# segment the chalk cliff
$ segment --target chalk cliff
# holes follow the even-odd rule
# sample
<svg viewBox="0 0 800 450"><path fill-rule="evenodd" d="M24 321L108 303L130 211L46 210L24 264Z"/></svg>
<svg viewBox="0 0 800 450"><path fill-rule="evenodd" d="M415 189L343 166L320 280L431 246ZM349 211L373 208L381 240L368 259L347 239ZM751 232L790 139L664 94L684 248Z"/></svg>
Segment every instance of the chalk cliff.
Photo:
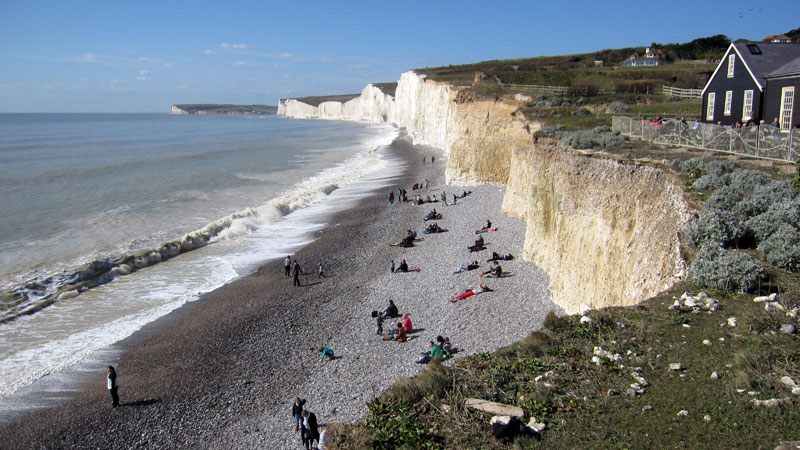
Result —
<svg viewBox="0 0 800 450"><path fill-rule="evenodd" d="M633 305L666 289L687 276L687 267L681 255L678 232L690 216L681 187L666 170L650 165L578 152L557 141L546 139L531 148L514 150L511 162L511 172L503 206L504 213L527 220L523 258L534 263L548 273L553 300L568 312L573 313L585 308Z"/></svg>
<svg viewBox="0 0 800 450"><path fill-rule="evenodd" d="M550 275L553 300L569 313L584 308L634 304L662 291L686 276L686 265L681 257L678 230L689 217L681 189L666 170L653 166L577 152L556 141L547 139L535 144L532 136L540 124L527 121L518 111L520 99L501 101L477 99L468 91L430 80L413 72L402 73L393 99L373 86L367 86L359 97L345 103L325 102L316 107L291 100L281 100L277 114L291 117L382 122L392 122L405 129L414 142L443 149L447 156L446 180L454 184L474 184L487 183L508 185L502 209L505 213L528 221L523 258L536 264Z"/></svg>

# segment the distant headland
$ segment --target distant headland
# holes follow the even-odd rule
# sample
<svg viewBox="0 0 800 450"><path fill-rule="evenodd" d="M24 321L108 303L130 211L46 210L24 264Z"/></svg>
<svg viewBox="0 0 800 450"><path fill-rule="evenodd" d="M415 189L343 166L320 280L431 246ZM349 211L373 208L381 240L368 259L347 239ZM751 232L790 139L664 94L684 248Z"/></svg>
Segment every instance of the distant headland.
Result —
<svg viewBox="0 0 800 450"><path fill-rule="evenodd" d="M245 105L223 104L176 104L171 106L171 114L275 114L277 110L277 106L269 105Z"/></svg>

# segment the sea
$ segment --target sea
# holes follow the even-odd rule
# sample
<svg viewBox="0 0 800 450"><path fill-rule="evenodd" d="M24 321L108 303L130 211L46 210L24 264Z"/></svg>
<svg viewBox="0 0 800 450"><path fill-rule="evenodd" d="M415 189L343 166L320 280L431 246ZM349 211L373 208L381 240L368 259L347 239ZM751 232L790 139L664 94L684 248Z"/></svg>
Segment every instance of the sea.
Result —
<svg viewBox="0 0 800 450"><path fill-rule="evenodd" d="M290 255L313 240L316 232L325 227L334 215L387 185L404 167L387 149L400 132L393 126L331 121L297 120L269 115L71 114L0 114L0 403L24 409L25 402L9 397L44 377L103 354L103 350L200 295L253 272L265 262Z"/></svg>

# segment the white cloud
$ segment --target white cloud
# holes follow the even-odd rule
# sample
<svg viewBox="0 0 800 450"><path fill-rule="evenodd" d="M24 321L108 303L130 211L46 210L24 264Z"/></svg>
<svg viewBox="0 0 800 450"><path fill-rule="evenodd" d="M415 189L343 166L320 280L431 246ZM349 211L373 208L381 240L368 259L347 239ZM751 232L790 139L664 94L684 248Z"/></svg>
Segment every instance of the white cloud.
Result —
<svg viewBox="0 0 800 450"><path fill-rule="evenodd" d="M149 81L152 79L149 76L151 72L146 70L141 70L140 72L140 76L135 78L135 80L140 81Z"/></svg>
<svg viewBox="0 0 800 450"><path fill-rule="evenodd" d="M333 58L329 57L323 57L319 59L321 60L319 61L326 63L332 63L336 61Z"/></svg>
<svg viewBox="0 0 800 450"><path fill-rule="evenodd" d="M138 60L141 62L164 65L162 66L167 67L172 67L174 64L170 62L164 60L160 58L139 57Z"/></svg>
<svg viewBox="0 0 800 450"><path fill-rule="evenodd" d="M218 46L223 49L232 49L245 50L249 48L248 44L239 43L231 44L226 43L222 43Z"/></svg>
<svg viewBox="0 0 800 450"><path fill-rule="evenodd" d="M82 57L83 62L95 62L97 58L97 55L93 53L85 52Z"/></svg>
<svg viewBox="0 0 800 450"><path fill-rule="evenodd" d="M248 66L250 65L246 62L242 61L237 61L233 63L233 65L238 66Z"/></svg>
<svg viewBox="0 0 800 450"><path fill-rule="evenodd" d="M295 56L291 53L282 53L278 56L280 56L280 58L292 58Z"/></svg>
<svg viewBox="0 0 800 450"><path fill-rule="evenodd" d="M354 64L349 66L351 67L351 68L359 70L362 70L371 68L372 67L368 64Z"/></svg>
<svg viewBox="0 0 800 450"><path fill-rule="evenodd" d="M210 55L214 55L218 54L217 52L213 50L208 49L204 51L204 54Z"/></svg>

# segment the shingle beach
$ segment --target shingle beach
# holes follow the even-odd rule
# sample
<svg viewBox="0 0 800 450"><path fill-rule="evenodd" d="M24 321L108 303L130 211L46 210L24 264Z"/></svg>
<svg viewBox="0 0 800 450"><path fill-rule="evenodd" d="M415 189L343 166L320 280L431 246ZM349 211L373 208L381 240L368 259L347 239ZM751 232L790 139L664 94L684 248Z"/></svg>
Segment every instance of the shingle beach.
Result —
<svg viewBox="0 0 800 450"><path fill-rule="evenodd" d="M389 387L398 377L411 377L426 368L414 363L437 335L448 336L460 351L447 364L471 354L492 351L522 339L541 326L549 311L560 311L550 300L547 274L521 259L526 224L501 214L503 188L495 186L444 186L444 158L438 150L413 145L403 136L391 144L396 155L406 161L407 169L394 185L407 188L409 199L417 193L410 186L428 179L427 195L439 197L444 190L451 204L453 193L473 192L455 205L440 202L416 206L411 202L388 204L387 188L337 216L315 241L294 255L307 274L301 277L302 287L292 287L292 280L283 276L282 260L270 262L253 274L224 287L175 312L159 329L136 335L123 344L127 349L116 364L122 407L112 409L103 373L97 373L97 381L64 405L37 413L0 430L0 448L301 448L290 412L294 397L305 397L321 423L357 421L367 411L366 403ZM407 343L381 340L370 312L383 310L390 299L413 320L415 331ZM489 270L492 252L513 254L518 258L500 263L509 276L498 279L478 279L478 273ZM424 217L434 206L444 216L436 222L449 232L424 235ZM467 248L488 218L498 230L485 233L486 250L472 253ZM484 282L495 291L453 303L450 297ZM418 232L418 240L411 249L387 245L401 240L409 229ZM392 274L389 262L403 259L421 271ZM338 359L321 363L318 347L331 346ZM480 269L454 274L459 265L475 259L482 263ZM318 280L315 267L322 262L327 276ZM387 320L383 329L391 329L397 320Z"/></svg>

